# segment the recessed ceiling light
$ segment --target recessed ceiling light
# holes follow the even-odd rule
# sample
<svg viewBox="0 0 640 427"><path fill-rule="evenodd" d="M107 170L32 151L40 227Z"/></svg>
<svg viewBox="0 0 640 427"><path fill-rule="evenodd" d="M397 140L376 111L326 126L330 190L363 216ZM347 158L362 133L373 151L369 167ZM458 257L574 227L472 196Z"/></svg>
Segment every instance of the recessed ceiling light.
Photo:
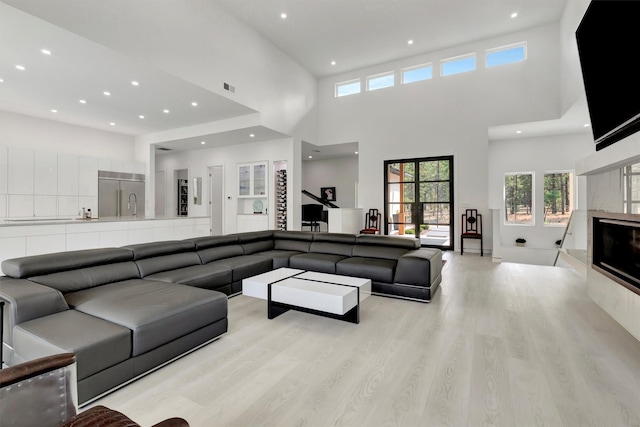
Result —
<svg viewBox="0 0 640 427"><path fill-rule="evenodd" d="M50 55L53 53L50 50L46 49L41 49L41 52L46 55Z"/></svg>
<svg viewBox="0 0 640 427"><path fill-rule="evenodd" d="M26 67L22 65L16 65L15 68L19 70L24 71L26 70Z"/></svg>
<svg viewBox="0 0 640 427"><path fill-rule="evenodd" d="M78 101L82 104L86 104L87 102L86 100L82 99L81 99Z"/></svg>
<svg viewBox="0 0 640 427"><path fill-rule="evenodd" d="M355 151L356 156L358 154L360 153L357 151Z"/></svg>
<svg viewBox="0 0 640 427"><path fill-rule="evenodd" d="M139 82L137 81L131 81L131 84L134 86L139 86Z"/></svg>
<svg viewBox="0 0 640 427"><path fill-rule="evenodd" d="M4 81L1 77L0 79L0 83L3 83Z"/></svg>
<svg viewBox="0 0 640 427"><path fill-rule="evenodd" d="M408 46L409 45L411 45L415 42L414 41L410 39L410 40L407 41Z"/></svg>
<svg viewBox="0 0 640 427"><path fill-rule="evenodd" d="M287 18L287 14L283 12L283 13L280 14L281 19L285 19Z"/></svg>
<svg viewBox="0 0 640 427"><path fill-rule="evenodd" d="M117 124L114 122L110 122L109 124L110 126L114 126Z"/></svg>
<svg viewBox="0 0 640 427"><path fill-rule="evenodd" d="M198 106L198 103L197 102L193 102L190 104L194 107Z"/></svg>
<svg viewBox="0 0 640 427"><path fill-rule="evenodd" d="M336 61L331 61L331 65L334 66L336 65Z"/></svg>
<svg viewBox="0 0 640 427"><path fill-rule="evenodd" d="M112 94L108 91L104 91L103 93L105 96L109 96Z"/></svg>
<svg viewBox="0 0 640 427"><path fill-rule="evenodd" d="M144 115L140 115L138 116L140 119L144 119L146 117Z"/></svg>
<svg viewBox="0 0 640 427"><path fill-rule="evenodd" d="M311 159L314 157L310 155L309 154L308 158Z"/></svg>
<svg viewBox="0 0 640 427"><path fill-rule="evenodd" d="M201 141L200 143L201 145L205 145L207 143L205 141Z"/></svg>
<svg viewBox="0 0 640 427"><path fill-rule="evenodd" d="M520 134L523 132L521 130L517 130L516 133L516 134Z"/></svg>
<svg viewBox="0 0 640 427"><path fill-rule="evenodd" d="M57 113L59 111L55 109L51 109L52 114L53 113Z"/></svg>
<svg viewBox="0 0 640 427"><path fill-rule="evenodd" d="M254 138L255 137L255 133L254 135L253 133L249 135L251 137L249 138Z"/></svg>
<svg viewBox="0 0 640 427"><path fill-rule="evenodd" d="M163 113L168 114L171 112L169 111L171 110L165 109L164 108Z"/></svg>
<svg viewBox="0 0 640 427"><path fill-rule="evenodd" d="M582 126L586 127L589 127L590 125L591 124L587 123Z"/></svg>
<svg viewBox="0 0 640 427"><path fill-rule="evenodd" d="M517 12L513 12L510 16L511 18L515 18L519 15L518 14Z"/></svg>

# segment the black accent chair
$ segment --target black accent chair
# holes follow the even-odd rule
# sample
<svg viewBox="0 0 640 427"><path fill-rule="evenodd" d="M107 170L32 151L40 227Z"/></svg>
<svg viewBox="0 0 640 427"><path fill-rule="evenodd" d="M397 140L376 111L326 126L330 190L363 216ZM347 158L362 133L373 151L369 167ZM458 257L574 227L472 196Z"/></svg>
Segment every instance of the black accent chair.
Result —
<svg viewBox="0 0 640 427"><path fill-rule="evenodd" d="M479 239L480 241L481 256L483 256L482 224L482 215L478 213L477 209L466 209L465 214L462 215L461 236L461 256L464 252L464 239Z"/></svg>
<svg viewBox="0 0 640 427"><path fill-rule="evenodd" d="M380 234L381 215L377 209L370 209L365 216L365 229L360 230L360 234Z"/></svg>

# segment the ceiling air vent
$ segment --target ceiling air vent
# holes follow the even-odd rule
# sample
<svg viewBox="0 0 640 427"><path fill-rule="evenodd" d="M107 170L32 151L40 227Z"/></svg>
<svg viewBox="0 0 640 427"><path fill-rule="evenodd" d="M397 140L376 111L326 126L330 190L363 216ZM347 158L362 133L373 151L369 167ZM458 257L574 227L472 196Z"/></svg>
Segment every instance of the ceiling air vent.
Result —
<svg viewBox="0 0 640 427"><path fill-rule="evenodd" d="M223 85L224 90L229 91L227 92L235 93L235 87L231 85L228 83L224 82Z"/></svg>
<svg viewBox="0 0 640 427"><path fill-rule="evenodd" d="M160 147L155 148L159 151L172 151L172 149L168 148Z"/></svg>

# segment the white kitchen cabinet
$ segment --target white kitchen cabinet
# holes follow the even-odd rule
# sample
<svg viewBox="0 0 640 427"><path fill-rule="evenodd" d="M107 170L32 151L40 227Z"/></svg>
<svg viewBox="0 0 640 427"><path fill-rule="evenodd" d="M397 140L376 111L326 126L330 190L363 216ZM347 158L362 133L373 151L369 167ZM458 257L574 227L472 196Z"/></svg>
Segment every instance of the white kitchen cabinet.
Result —
<svg viewBox="0 0 640 427"><path fill-rule="evenodd" d="M269 216L264 214L250 214L246 215L237 215L237 233L248 232L252 232L265 230L269 230Z"/></svg>
<svg viewBox="0 0 640 427"><path fill-rule="evenodd" d="M78 158L79 189L78 196L90 196L97 197L98 193L98 159L96 158L83 156Z"/></svg>
<svg viewBox="0 0 640 427"><path fill-rule="evenodd" d="M54 195L34 195L34 208L33 215L36 217L57 217L57 197Z"/></svg>
<svg viewBox="0 0 640 427"><path fill-rule="evenodd" d="M268 162L253 162L255 163L238 164L238 197L245 198L257 197L266 198L268 197Z"/></svg>
<svg viewBox="0 0 640 427"><path fill-rule="evenodd" d="M34 212L34 195L9 195L9 217L32 217Z"/></svg>
<svg viewBox="0 0 640 427"><path fill-rule="evenodd" d="M8 148L8 194L34 195L34 150L17 148Z"/></svg>
<svg viewBox="0 0 640 427"><path fill-rule="evenodd" d="M57 194L67 196L78 196L79 187L78 182L79 175L78 172L78 155L58 153L58 189Z"/></svg>
<svg viewBox="0 0 640 427"><path fill-rule="evenodd" d="M39 151L35 151L34 160L34 194L39 195L57 195L58 163L56 153L43 151L37 150Z"/></svg>
<svg viewBox="0 0 640 427"><path fill-rule="evenodd" d="M5 147L0 147L0 195L7 194L8 188L8 167L7 163L8 157L8 149Z"/></svg>

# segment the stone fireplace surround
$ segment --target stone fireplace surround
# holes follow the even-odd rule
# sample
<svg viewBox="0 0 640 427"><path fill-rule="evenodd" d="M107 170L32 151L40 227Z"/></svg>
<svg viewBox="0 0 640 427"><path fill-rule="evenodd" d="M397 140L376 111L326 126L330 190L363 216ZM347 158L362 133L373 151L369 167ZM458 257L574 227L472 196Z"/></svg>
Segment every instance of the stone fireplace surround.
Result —
<svg viewBox="0 0 640 427"><path fill-rule="evenodd" d="M587 177L587 208L589 212L587 235L587 245L588 249L587 260L587 292L590 298L630 333L640 341L640 295L592 268L593 256L591 218L593 214L607 214L622 215L624 190L622 178L622 167L640 162L640 134L636 133L624 139L577 162L576 167L576 174Z"/></svg>

